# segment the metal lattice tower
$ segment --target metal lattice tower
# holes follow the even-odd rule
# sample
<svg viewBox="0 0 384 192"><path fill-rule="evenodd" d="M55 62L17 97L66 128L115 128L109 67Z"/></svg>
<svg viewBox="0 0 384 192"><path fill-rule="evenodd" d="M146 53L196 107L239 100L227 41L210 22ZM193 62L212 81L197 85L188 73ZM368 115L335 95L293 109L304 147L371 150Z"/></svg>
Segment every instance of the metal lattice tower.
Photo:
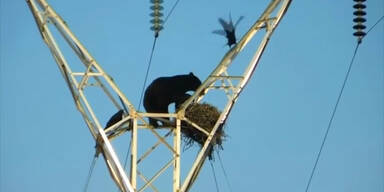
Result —
<svg viewBox="0 0 384 192"><path fill-rule="evenodd" d="M127 192L142 191L149 187L154 191L159 191L152 183L166 170L173 166L173 192L185 192L189 190L196 179L207 156L207 149L220 124L224 123L242 91L252 75L267 44L274 30L289 7L291 0L272 0L260 17L250 28L237 44L225 54L222 60L191 97L183 103L177 113L145 113L138 111L125 96L113 80L102 68L75 36L64 21L45 0L27 0L27 1L43 39L49 48L72 95L76 106L83 118L98 146L98 150L103 156L112 178L121 191ZM223 91L226 96L226 105L221 110L222 112L211 132L209 133L190 120L185 117L185 109L193 102L201 102L209 91ZM207 139L197 155L183 182L180 177L180 168L181 124L183 120L207 135ZM91 86L97 88L119 111L125 107L118 102L120 99L127 108L127 115L117 123L105 130L100 123L95 103L91 103L86 93ZM138 164L152 153L159 145L164 145L171 153L170 160L164 165L160 167L158 172L148 180L138 168ZM258 31L264 34L254 55L242 74L232 74L229 70L233 61L251 40ZM129 178L123 168L110 141L128 131L132 132L131 140L130 169ZM52 28L56 29L81 62L81 69L73 63L67 61L52 32ZM137 149L138 131L149 131L159 140L142 155L138 156ZM175 119L175 125L165 128L170 131L162 137L155 128L150 126L146 119L148 117L160 118L169 117ZM137 184L137 177L142 179L144 183L140 188ZM170 134L173 138L173 143L168 143L166 139ZM110 133L114 133L112 137L107 137Z"/></svg>

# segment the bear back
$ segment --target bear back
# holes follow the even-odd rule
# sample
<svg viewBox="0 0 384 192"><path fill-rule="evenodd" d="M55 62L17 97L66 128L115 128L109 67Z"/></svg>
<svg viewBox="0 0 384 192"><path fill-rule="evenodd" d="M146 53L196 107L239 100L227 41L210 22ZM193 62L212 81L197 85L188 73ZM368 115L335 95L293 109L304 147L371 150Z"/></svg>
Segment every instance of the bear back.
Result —
<svg viewBox="0 0 384 192"><path fill-rule="evenodd" d="M174 103L178 106L191 96L185 92L192 91L196 91L199 86L201 85L201 81L191 72L191 73L184 75L179 75L168 77L160 77L154 80L147 88L144 95L144 106L147 112L152 113L168 113L168 104ZM149 118L150 124L157 128L158 125L157 120L153 119L154 118Z"/></svg>
<svg viewBox="0 0 384 192"><path fill-rule="evenodd" d="M154 80L148 87L146 91L146 96L160 97L165 99L169 101L167 102L174 102L176 98L180 96L189 91L195 91L201 84L201 82L199 78L197 78L191 71L191 73L184 75L179 75L168 77L160 77Z"/></svg>

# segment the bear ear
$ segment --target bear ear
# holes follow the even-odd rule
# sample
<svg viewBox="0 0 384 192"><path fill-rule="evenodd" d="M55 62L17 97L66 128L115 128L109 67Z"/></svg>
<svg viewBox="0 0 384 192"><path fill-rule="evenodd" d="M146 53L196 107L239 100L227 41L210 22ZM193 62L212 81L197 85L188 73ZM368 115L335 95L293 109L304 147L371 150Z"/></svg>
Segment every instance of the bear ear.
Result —
<svg viewBox="0 0 384 192"><path fill-rule="evenodd" d="M193 76L195 75L191 72L190 71L189 75Z"/></svg>

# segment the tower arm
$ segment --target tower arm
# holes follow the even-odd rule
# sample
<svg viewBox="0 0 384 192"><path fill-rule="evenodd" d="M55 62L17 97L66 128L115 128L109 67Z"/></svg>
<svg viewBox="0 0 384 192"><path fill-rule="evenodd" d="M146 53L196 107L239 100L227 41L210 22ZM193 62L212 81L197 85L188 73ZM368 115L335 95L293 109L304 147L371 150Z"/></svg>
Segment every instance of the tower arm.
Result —
<svg viewBox="0 0 384 192"><path fill-rule="evenodd" d="M253 73L256 68L262 54L273 32L286 12L292 0L272 0L262 15L242 38L237 45L227 52L219 64L190 98L184 102L178 112L182 115L184 114L186 109L194 100L198 102L203 98L217 80L224 78L229 80L233 77L228 75L227 70L232 62L257 32L266 27L266 32L260 44L251 61L245 70L234 90L224 109L200 151L195 161L182 186L181 191L185 192L189 190L196 178L207 156L206 152L219 126L225 122L233 106L237 100L239 95L249 81ZM277 10L275 15L271 15L276 11Z"/></svg>

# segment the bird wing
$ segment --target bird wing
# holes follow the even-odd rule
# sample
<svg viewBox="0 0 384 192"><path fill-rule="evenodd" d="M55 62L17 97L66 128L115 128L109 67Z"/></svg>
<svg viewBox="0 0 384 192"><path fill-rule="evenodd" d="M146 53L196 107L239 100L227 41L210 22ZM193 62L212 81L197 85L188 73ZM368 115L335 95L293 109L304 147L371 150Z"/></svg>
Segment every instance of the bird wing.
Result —
<svg viewBox="0 0 384 192"><path fill-rule="evenodd" d="M225 30L229 31L233 31L234 29L233 25L231 25L231 24L226 22L224 19L220 18L218 19L220 24L221 24L224 29Z"/></svg>
<svg viewBox="0 0 384 192"><path fill-rule="evenodd" d="M236 22L234 26L234 28L236 28L238 24L239 24L242 19L244 19L244 16L240 16L238 20Z"/></svg>
<svg viewBox="0 0 384 192"><path fill-rule="evenodd" d="M223 30L215 30L213 31L212 32L212 33L224 36L226 36L226 32Z"/></svg>

